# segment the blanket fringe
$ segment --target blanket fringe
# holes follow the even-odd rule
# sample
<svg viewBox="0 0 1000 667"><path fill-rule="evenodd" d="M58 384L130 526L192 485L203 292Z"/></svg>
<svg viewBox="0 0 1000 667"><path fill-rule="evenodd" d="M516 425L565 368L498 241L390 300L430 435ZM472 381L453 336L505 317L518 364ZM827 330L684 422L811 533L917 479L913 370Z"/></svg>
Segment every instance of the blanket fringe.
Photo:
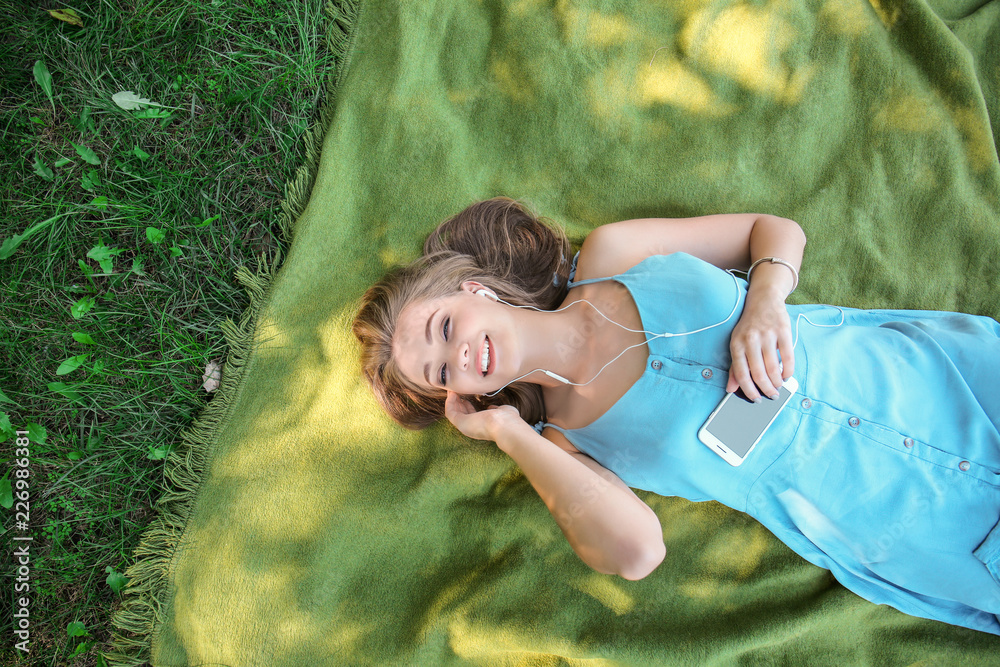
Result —
<svg viewBox="0 0 1000 667"><path fill-rule="evenodd" d="M282 248L291 244L295 224L307 205L317 175L322 144L336 108L336 94L351 54L360 0L329 0L325 7L327 22L327 45L334 62L318 119L304 134L305 156L302 164L287 185L277 222L280 243L270 263L262 254L257 260L256 271L240 266L234 276L247 292L250 302L237 324L228 318L221 326L229 352L224 365L221 384L213 398L180 436L181 442L165 461L166 489L156 504L157 515L134 552L135 563L124 572L129 582L123 593L122 605L112 618L112 650L103 655L110 666L137 667L149 664L154 634L163 619L163 607L170 592L169 580L176 551L194 504L207 464L216 443L220 425L226 421L230 408L242 385L243 370L251 354L259 310L266 301L272 281L282 262Z"/></svg>

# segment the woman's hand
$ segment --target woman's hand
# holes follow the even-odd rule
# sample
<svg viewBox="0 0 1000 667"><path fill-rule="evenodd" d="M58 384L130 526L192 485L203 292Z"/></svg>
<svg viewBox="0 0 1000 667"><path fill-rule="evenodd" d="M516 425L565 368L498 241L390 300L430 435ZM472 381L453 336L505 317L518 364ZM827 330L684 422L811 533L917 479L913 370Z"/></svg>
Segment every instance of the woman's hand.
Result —
<svg viewBox="0 0 1000 667"><path fill-rule="evenodd" d="M784 294L780 288L748 291L745 308L732 334L730 345L732 360L726 392L733 392L740 387L749 400L758 400L760 396L777 397L779 387L794 373L794 356L790 320L784 302Z"/></svg>
<svg viewBox="0 0 1000 667"><path fill-rule="evenodd" d="M448 391L445 407L445 417L464 435L474 439L496 441L503 430L519 425L527 425L521 418L517 409L510 405L498 406L491 406L486 410L477 411L473 405L455 392Z"/></svg>

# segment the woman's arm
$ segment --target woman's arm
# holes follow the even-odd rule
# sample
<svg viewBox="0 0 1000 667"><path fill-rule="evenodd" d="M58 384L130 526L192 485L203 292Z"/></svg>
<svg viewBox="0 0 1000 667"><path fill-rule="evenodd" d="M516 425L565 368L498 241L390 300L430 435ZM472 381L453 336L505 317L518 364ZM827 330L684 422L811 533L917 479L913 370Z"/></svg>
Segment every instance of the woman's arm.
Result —
<svg viewBox="0 0 1000 667"><path fill-rule="evenodd" d="M653 571L663 560L665 551L659 519L619 478L586 455L570 453L539 434L521 419L516 410L510 406L478 412L467 402L450 392L445 408L447 418L469 437L492 440L517 463L550 511L574 550L585 563L599 572L618 575L631 580L641 579Z"/></svg>
<svg viewBox="0 0 1000 667"><path fill-rule="evenodd" d="M800 226L792 220L771 215L753 214L723 214L681 219L652 218L628 220L602 226L590 233L582 247L577 270L577 279L615 275L626 271L651 255L684 251L722 268L748 269L755 260L766 257L779 257L799 269L806 240ZM749 399L756 400L760 395L777 396L777 389L794 371L791 328L784 301L794 284L794 276L787 266L765 262L754 269L743 313L732 335L730 348L732 359L727 392L742 388Z"/></svg>

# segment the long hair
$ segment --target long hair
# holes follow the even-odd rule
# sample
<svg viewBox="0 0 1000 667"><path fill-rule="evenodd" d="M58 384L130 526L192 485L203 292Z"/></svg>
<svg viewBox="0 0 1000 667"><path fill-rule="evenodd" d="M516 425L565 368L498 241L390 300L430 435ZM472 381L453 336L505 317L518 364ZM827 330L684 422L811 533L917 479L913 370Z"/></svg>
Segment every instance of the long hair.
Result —
<svg viewBox="0 0 1000 667"><path fill-rule="evenodd" d="M498 197L473 204L440 224L425 242L423 256L410 265L393 269L365 293L352 328L361 345L362 372L383 409L398 423L410 429L422 429L443 417L446 392L439 388L420 388L405 378L392 356L392 341L400 314L408 304L454 294L465 280L483 283L504 300L516 305L528 305L545 310L555 309L566 296L571 246L564 232L531 213L521 203L506 197ZM517 408L524 420L532 424L546 416L541 387L527 382L515 382L493 397L463 396L481 410L491 405L509 404Z"/></svg>

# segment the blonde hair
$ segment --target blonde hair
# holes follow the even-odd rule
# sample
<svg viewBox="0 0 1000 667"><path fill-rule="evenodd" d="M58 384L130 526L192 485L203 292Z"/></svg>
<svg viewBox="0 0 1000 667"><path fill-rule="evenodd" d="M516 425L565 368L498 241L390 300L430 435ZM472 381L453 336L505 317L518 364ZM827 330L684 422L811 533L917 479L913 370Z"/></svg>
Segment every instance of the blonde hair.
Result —
<svg viewBox="0 0 1000 667"><path fill-rule="evenodd" d="M506 197L497 197L473 204L440 224L424 243L424 256L408 266L395 268L365 292L352 328L361 345L362 372L383 409L398 423L410 429L422 429L443 417L446 392L440 389L420 387L409 381L400 370L392 355L392 341L400 314L410 303L442 297L456 292L465 280L482 283L504 300L516 305L527 305L546 310L555 309L566 296L571 247L565 233L533 214L519 202ZM517 381L493 397L464 396L480 410L492 405L514 405L527 422L533 424L546 415L540 386Z"/></svg>

